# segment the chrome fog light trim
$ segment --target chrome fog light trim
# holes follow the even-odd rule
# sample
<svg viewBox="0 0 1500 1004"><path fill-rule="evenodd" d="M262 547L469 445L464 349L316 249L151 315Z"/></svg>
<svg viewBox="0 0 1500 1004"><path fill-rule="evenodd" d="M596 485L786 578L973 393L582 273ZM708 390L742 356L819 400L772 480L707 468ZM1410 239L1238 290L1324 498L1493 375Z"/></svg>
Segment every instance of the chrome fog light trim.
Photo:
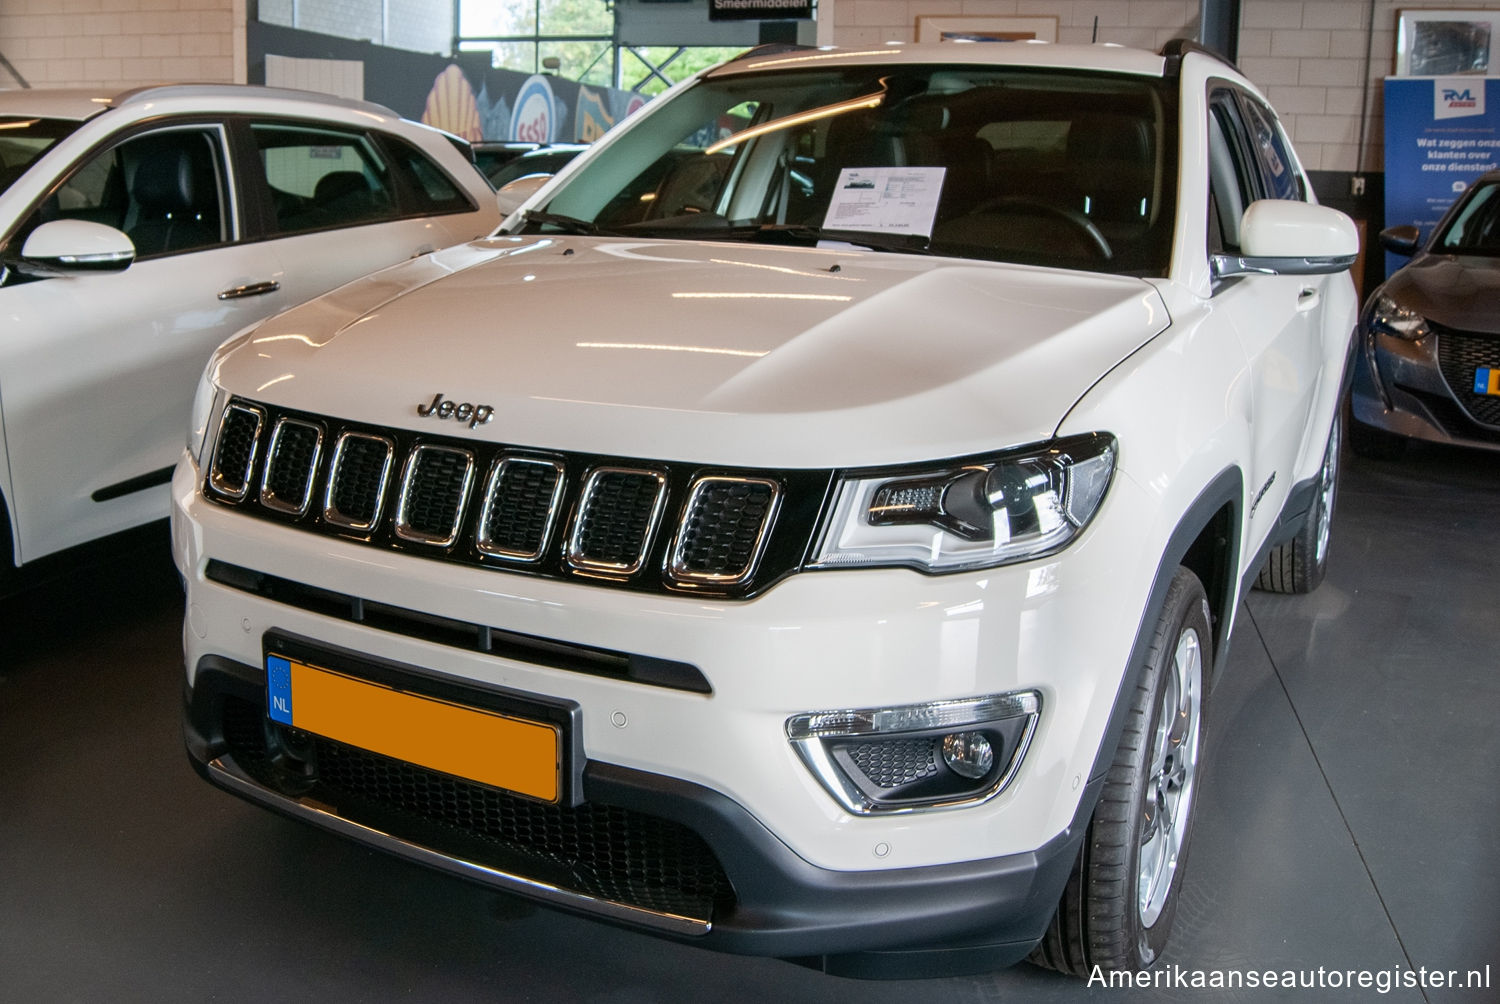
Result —
<svg viewBox="0 0 1500 1004"><path fill-rule="evenodd" d="M803 762L835 800L850 813L864 815L968 806L991 799L1007 787L1023 760L1039 718L1042 696L1035 690L884 708L844 709L799 714L786 721L786 735ZM951 747L956 743L974 744L981 739L991 747L993 758L983 771L954 769Z"/></svg>

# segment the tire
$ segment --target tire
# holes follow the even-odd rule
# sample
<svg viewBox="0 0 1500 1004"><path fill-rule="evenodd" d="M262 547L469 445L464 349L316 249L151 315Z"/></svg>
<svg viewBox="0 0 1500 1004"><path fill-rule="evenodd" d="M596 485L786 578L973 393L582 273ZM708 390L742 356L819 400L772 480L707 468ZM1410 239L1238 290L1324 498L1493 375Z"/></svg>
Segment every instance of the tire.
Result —
<svg viewBox="0 0 1500 1004"><path fill-rule="evenodd" d="M1344 419L1341 411L1336 411L1331 426L1312 508L1303 526L1294 537L1272 548L1256 578L1255 587L1265 591L1284 594L1306 594L1315 589L1325 578L1338 480L1341 433Z"/></svg>
<svg viewBox="0 0 1500 1004"><path fill-rule="evenodd" d="M1085 978L1099 969L1137 971L1152 965L1165 946L1176 910L1180 883L1189 842L1202 760L1207 671L1212 659L1209 611L1203 586L1192 572L1179 568L1172 581L1143 666L1121 738L1080 851L1054 917L1030 959L1037 964Z"/></svg>
<svg viewBox="0 0 1500 1004"><path fill-rule="evenodd" d="M1348 430L1349 445L1356 454L1373 460L1391 461L1400 459L1406 451L1408 442L1406 438L1375 427L1365 425L1356 421L1351 421Z"/></svg>

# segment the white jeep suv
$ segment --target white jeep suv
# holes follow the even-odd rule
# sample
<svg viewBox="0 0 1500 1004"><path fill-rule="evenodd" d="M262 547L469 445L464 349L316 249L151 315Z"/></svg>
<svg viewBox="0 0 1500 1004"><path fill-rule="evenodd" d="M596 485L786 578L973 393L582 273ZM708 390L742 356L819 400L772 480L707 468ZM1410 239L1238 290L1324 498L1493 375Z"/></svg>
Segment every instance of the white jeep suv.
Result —
<svg viewBox="0 0 1500 1004"><path fill-rule="evenodd" d="M1351 222L1318 205L1271 109L1235 69L1197 49L944 44L844 50L759 49L680 86L566 168L490 238L380 272L244 333L221 348L201 381L189 448L173 479L175 560L186 579L187 747L204 778L263 806L504 891L681 941L871 975L987 968L1033 957L1068 972L1150 965L1169 931L1203 765L1205 703L1244 589L1310 590L1324 571L1338 460L1337 406L1356 316Z"/></svg>
<svg viewBox="0 0 1500 1004"><path fill-rule="evenodd" d="M223 85L168 85L112 94L70 90L0 91L0 595L23 578L12 572L81 544L168 516L168 486L197 377L215 347L243 327L375 269L489 233L501 221L494 195L467 157L467 143L374 104L288 90Z"/></svg>

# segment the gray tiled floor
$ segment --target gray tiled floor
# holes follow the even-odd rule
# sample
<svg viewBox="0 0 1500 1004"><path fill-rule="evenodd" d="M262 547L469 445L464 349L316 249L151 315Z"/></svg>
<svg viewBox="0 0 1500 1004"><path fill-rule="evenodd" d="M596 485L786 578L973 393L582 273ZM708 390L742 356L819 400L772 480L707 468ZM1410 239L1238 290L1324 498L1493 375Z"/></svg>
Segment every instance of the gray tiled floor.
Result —
<svg viewBox="0 0 1500 1004"><path fill-rule="evenodd" d="M484 1000L626 1004L704 1000L908 1002L924 995L951 1004L996 1000L1500 1000L1500 672L1500 458L1422 449L1398 465L1348 461L1329 581L1309 598L1253 595L1240 612L1227 673L1211 696L1212 757L1173 942L1162 965L1194 970L1470 969L1491 966L1491 990L1231 991L1094 989L1023 965L988 977L869 984L823 976L778 961L717 956L527 906L373 853L253 808L206 786L188 769L179 739L178 596L172 571L158 550L133 553L99 570L0 604L0 999L22 1001Z"/></svg>

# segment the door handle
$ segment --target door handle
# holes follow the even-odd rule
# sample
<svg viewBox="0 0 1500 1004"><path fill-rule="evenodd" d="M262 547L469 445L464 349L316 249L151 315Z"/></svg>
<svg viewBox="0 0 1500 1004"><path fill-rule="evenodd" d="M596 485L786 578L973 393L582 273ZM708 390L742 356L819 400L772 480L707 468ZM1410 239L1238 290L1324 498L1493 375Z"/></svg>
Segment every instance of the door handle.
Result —
<svg viewBox="0 0 1500 1004"><path fill-rule="evenodd" d="M410 256L412 260L435 252L435 247L430 244L423 244L415 249Z"/></svg>
<svg viewBox="0 0 1500 1004"><path fill-rule="evenodd" d="M1309 310L1317 306L1321 298L1319 290L1314 287L1306 287L1300 290L1297 302L1297 310L1302 311Z"/></svg>
<svg viewBox="0 0 1500 1004"><path fill-rule="evenodd" d="M219 293L217 298L222 301L230 300L267 294L279 290L279 282L273 280L247 284L227 289Z"/></svg>

